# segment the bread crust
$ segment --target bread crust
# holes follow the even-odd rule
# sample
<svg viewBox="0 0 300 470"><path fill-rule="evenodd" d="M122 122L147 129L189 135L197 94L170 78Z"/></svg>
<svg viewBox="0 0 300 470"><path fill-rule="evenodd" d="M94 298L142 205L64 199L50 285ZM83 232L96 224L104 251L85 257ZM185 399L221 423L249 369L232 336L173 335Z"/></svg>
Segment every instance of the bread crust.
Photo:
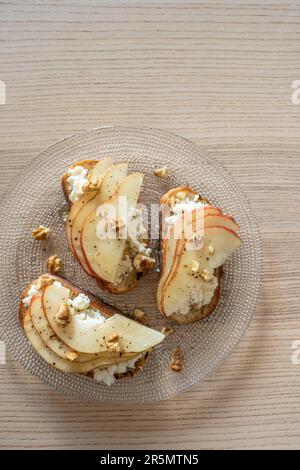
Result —
<svg viewBox="0 0 300 470"><path fill-rule="evenodd" d="M189 313L184 315L175 313L167 317L168 318L180 324L187 324L202 320L212 314L218 304L220 298L223 270L223 266L220 266L214 273L218 280L218 285L209 304L197 309L192 306ZM188 187L178 187L170 190L161 197L160 202L162 204L172 205L172 200L178 192L185 192L196 195L200 193ZM160 298L162 297L164 288L172 276L174 265L172 264L169 272L165 278L164 283L160 290ZM163 272L165 261L165 241L161 236L161 243L160 243L162 254L161 258L162 260L162 272ZM209 200L199 194L199 200L208 204L210 204ZM160 300L158 297L158 304L160 312L164 315L160 307Z"/></svg>
<svg viewBox="0 0 300 470"><path fill-rule="evenodd" d="M69 177L68 173L65 173L61 178L61 184L63 192L63 193L68 204L71 205L71 203L69 199L70 189L69 185L67 181L68 175ZM81 166L91 171L93 167L97 164L98 160L89 160L85 159L87 160L82 160L71 165L68 167L71 169L75 168L77 166Z"/></svg>

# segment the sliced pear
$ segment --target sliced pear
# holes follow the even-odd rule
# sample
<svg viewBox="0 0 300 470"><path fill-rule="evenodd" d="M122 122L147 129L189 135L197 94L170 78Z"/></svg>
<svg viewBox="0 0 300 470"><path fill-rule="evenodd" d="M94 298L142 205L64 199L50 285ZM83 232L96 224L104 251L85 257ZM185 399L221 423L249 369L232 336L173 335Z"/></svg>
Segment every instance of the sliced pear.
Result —
<svg viewBox="0 0 300 470"><path fill-rule="evenodd" d="M206 215L210 214L208 215L215 215L222 214L222 213L220 209L213 206L207 205L209 206L204 206L204 214Z"/></svg>
<svg viewBox="0 0 300 470"><path fill-rule="evenodd" d="M71 373L87 373L98 367L105 367L113 364L117 364L124 361L124 357L114 358L115 357L110 358L106 357L102 358L98 358L84 363L70 361L61 357L48 348L35 329L28 311L27 311L23 320L23 326L25 334L33 347L41 356L44 360L52 366L64 372ZM130 358L132 359L138 355L133 353Z"/></svg>
<svg viewBox="0 0 300 470"><path fill-rule="evenodd" d="M209 214L204 217L204 224L205 228L207 227L218 226L222 226L231 230L235 231L239 229L239 225L236 223L232 217L225 215L222 214L214 215Z"/></svg>
<svg viewBox="0 0 300 470"><path fill-rule="evenodd" d="M101 219L97 214L99 208L94 210L88 215L81 231L81 245L84 256L90 270L97 276L105 281L114 283L119 265L124 251L126 240L122 239L109 237L101 239L97 237L97 225ZM119 198L122 197L127 198L127 208L129 208L137 203L139 196L143 180L143 174L139 173L135 173L130 175L122 182L116 195L110 199L109 204L110 209L114 209L116 219L119 218ZM125 219L123 213L120 218Z"/></svg>
<svg viewBox="0 0 300 470"><path fill-rule="evenodd" d="M93 198L88 199L85 203L82 201L82 206L72 221L71 242L74 250L79 261L87 272L91 275L91 271L86 262L81 248L80 237L82 227L88 214L106 201L114 195L121 182L126 178L127 175L128 163L122 163L109 168L104 175L100 189L98 191Z"/></svg>
<svg viewBox="0 0 300 470"><path fill-rule="evenodd" d="M43 309L41 296L36 296L33 300L30 305L29 311L32 322L39 335L48 348L61 357L67 358L68 354L75 351L65 343L59 339L55 332L48 321ZM77 352L77 357L73 360L76 362L87 362L100 357L101 358L107 357L111 359L114 358L119 358L119 353L112 353L114 352L104 353L86 354ZM131 355L125 354L121 356L124 361L130 359Z"/></svg>
<svg viewBox="0 0 300 470"><path fill-rule="evenodd" d="M73 222L76 216L80 210L85 204L96 196L98 190L86 193L76 202L72 204L68 217L66 225L66 231L67 239L70 249L76 257L76 252L72 242L72 228ZM91 177L96 177L102 180L103 176L108 169L113 165L113 157L108 157L96 163L90 172Z"/></svg>
<svg viewBox="0 0 300 470"><path fill-rule="evenodd" d="M108 351L107 342L112 335L119 334L121 352L128 353L140 353L153 347L160 343L165 338L163 334L155 330L149 328L121 315L116 314L109 318L103 323L99 321L91 319L82 319L81 316L76 314L71 316L71 321L64 326L57 325L56 317L61 305L68 300L70 293L69 289L52 284L46 287L42 296L42 301L45 314L51 326L58 337L72 349L84 353L99 353Z"/></svg>
<svg viewBox="0 0 300 470"><path fill-rule="evenodd" d="M229 229L224 227L207 227L204 232L204 244L201 250L188 250L188 243L183 240L177 246L177 250L179 250L179 254L177 263L164 287L160 298L161 302L159 306L161 310L166 316L170 316L179 310L181 305L184 305L192 292L197 292L202 289L203 294L209 294L208 290L213 288L209 281L204 281L199 274L206 268L210 273L222 265L229 256L239 247L241 242L236 233ZM193 261L199 263L199 269L197 274L192 271ZM210 253L213 247L213 254Z"/></svg>

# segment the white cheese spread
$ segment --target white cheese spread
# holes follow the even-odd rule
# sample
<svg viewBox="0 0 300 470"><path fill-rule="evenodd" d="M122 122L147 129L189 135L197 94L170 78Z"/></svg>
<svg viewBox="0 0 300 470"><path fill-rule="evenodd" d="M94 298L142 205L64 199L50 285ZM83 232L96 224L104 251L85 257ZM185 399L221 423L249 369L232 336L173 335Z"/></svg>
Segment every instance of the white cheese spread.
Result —
<svg viewBox="0 0 300 470"><path fill-rule="evenodd" d="M202 285L195 291L191 291L189 296L184 296L184 295L180 297L180 301L175 312L173 313L184 315L188 314L191 310L193 308L199 309L206 305L210 303L216 289L218 285L218 281L217 276L213 275L210 281L203 281Z"/></svg>
<svg viewBox="0 0 300 470"><path fill-rule="evenodd" d="M115 365L111 365L105 368L97 368L93 370L94 375L94 379L99 382L102 382L109 386L110 386L116 381L115 374L124 373L133 368L140 357L141 359L142 353L136 357L126 362L124 362Z"/></svg>
<svg viewBox="0 0 300 470"><path fill-rule="evenodd" d="M101 313L100 311L90 306L90 300L88 296L83 293L79 293L76 297L72 299L68 299L68 304L69 310L72 315L76 315L76 320L93 321L98 325L103 323L107 320Z"/></svg>
<svg viewBox="0 0 300 470"><path fill-rule="evenodd" d="M32 285L29 290L26 297L23 299L23 303L26 308L28 308L30 304L31 300L34 296L39 294L39 292L35 284L32 284Z"/></svg>
<svg viewBox="0 0 300 470"><path fill-rule="evenodd" d="M197 195L192 198L191 200L188 196L182 200L175 203L172 207L170 213L170 215L165 218L165 227L167 230L170 226L175 224L180 216L192 211L200 208L205 206L206 204L200 201L199 200L199 196Z"/></svg>
<svg viewBox="0 0 300 470"><path fill-rule="evenodd" d="M87 181L88 170L83 167L79 165L73 168L69 168L68 171L68 175L67 181L70 186L71 190L69 197L70 201L73 203L77 202L79 199L84 193L83 189L88 180Z"/></svg>
<svg viewBox="0 0 300 470"><path fill-rule="evenodd" d="M134 268L133 266L133 262L130 256L125 254L119 264L116 277L115 284L121 284L125 277L126 277L132 272Z"/></svg>

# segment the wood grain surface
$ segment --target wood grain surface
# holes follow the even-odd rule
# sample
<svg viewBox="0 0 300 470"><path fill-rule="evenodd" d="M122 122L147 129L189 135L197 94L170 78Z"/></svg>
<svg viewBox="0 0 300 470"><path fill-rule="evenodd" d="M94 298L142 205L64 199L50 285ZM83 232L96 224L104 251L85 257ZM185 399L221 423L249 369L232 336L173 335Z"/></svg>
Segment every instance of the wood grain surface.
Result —
<svg viewBox="0 0 300 470"><path fill-rule="evenodd" d="M262 301L250 328L238 347L218 372L194 389L171 400L155 405L137 407L85 404L55 393L24 370L8 356L6 366L0 366L0 448L75 448L79 449L146 448L159 449L300 448L300 366L292 363L292 342L300 339L300 105L291 103L292 82L300 79L300 2L284 0L248 1L103 1L30 1L0 1L0 79L6 83L7 103L0 106L0 190L5 190L7 185L44 147L65 136L86 128L109 125L151 126L173 131L202 144L231 171L250 201L258 219L264 239L265 261Z"/></svg>

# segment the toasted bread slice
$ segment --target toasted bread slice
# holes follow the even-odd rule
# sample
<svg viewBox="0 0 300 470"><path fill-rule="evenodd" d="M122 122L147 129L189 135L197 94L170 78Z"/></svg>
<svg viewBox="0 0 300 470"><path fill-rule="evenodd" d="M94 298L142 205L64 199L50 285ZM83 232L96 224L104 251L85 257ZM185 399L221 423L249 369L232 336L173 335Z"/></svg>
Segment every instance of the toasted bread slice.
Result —
<svg viewBox="0 0 300 470"><path fill-rule="evenodd" d="M105 378L109 371L118 379L125 377L132 376L142 369L149 351L152 347L148 348L144 351L132 353L120 352L108 350L104 350L98 354L86 354L73 350L65 343L61 339L54 330L50 331L52 326L51 321L47 326L47 315L42 319L45 312L44 305L42 300L46 290L48 290L54 282L55 288L60 288L54 281L61 284L60 289L66 288L70 290L72 298L83 292L72 285L64 279L57 276L49 275L43 275L37 280L31 283L25 290L22 296L19 311L20 322L28 339L36 351L52 366L68 373L78 373L92 376L94 370L97 371L97 377L101 378L102 370ZM126 325L130 322L138 326L138 324L127 318L124 324L124 317L120 316L117 310L107 306L98 300L89 295L90 302L90 306L100 311L102 316L109 318L116 315L117 321L115 325ZM153 344L161 339L156 340L155 337L161 334L152 330L153 337L148 345ZM137 328L137 331L146 332L142 325ZM122 340L126 341L126 334L124 329L124 336ZM120 324L118 318L123 319ZM29 290L31 298L28 298ZM110 367L114 367L112 371ZM49 311L49 304L47 308Z"/></svg>
<svg viewBox="0 0 300 470"><path fill-rule="evenodd" d="M112 160L109 156L106 160L111 160L109 165L103 174L102 185L98 191L86 193L74 204L70 204L70 213L66 225L66 232L68 244L71 251L84 270L92 277L96 280L101 289L114 294L119 294L127 292L135 288L139 279L143 274L134 269L119 283L113 283L101 278L92 268L84 253L81 241L82 237L81 235L86 219L91 211L103 203L104 195L107 194L108 200L104 202L109 202L115 193L108 193L109 186L111 187L113 182L116 181L116 188L118 188L123 179L126 175L124 166L127 168L127 164L121 164L113 166ZM96 160L83 160L70 166L71 169L77 166L81 166L91 172L97 172L99 162ZM69 203L69 197L71 189L67 182L68 174L66 173L61 180L63 191Z"/></svg>
<svg viewBox="0 0 300 470"><path fill-rule="evenodd" d="M164 316L164 310L161 303L163 298L163 293L165 288L174 274L178 260L178 248L177 250L178 241L174 240L174 225L166 228L162 222L161 228L161 265L162 263L161 276L157 291L157 300L160 311ZM200 308L196 308L192 305L190 311L186 314L181 314L175 313L167 317L181 324L185 324L195 322L203 319L210 315L216 308L220 297L223 268L222 266L215 270L214 274L217 278L218 284L210 303ZM195 196L198 196L198 201L206 204L206 208L207 214L221 214L220 209L211 206L207 198L203 197L196 191L187 187L178 187L170 190L161 197L160 204L168 206L171 210L174 204L178 202L178 195L181 200L188 199L193 200ZM162 233L163 228L166 233Z"/></svg>

